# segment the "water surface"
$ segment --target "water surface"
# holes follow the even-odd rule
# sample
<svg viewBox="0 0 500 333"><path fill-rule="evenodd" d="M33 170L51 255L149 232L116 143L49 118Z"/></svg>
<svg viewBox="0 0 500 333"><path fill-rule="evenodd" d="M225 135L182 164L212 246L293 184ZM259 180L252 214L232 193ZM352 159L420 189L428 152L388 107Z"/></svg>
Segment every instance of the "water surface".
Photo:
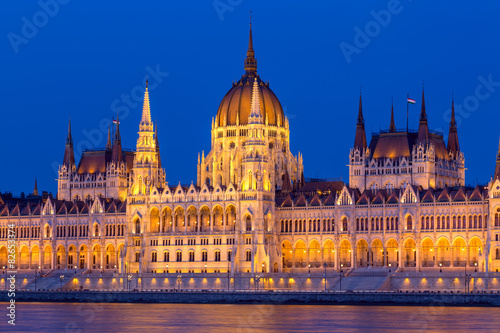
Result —
<svg viewBox="0 0 500 333"><path fill-rule="evenodd" d="M174 332L339 332L473 332L500 332L500 309L491 307L451 307L429 306L425 307L381 306L301 305L257 305L167 304L83 303L16 303L17 318L15 327L6 324L6 303L0 303L1 313L0 332Z"/></svg>

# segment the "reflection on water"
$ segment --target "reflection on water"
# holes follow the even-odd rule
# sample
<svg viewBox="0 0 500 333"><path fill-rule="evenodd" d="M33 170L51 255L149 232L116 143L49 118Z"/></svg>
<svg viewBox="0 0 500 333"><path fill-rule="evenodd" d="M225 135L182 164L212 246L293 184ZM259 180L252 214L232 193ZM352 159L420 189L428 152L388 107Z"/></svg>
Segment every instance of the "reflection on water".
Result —
<svg viewBox="0 0 500 333"><path fill-rule="evenodd" d="M0 332L171 332L352 332L443 332L447 331L460 332L469 332L477 330L484 332L500 332L500 310L496 308L430 306L426 307L376 306L282 305L218 305L196 304L129 304L87 303L16 303L17 317L15 328L6 324L6 303L0 303L2 318L0 324Z"/></svg>

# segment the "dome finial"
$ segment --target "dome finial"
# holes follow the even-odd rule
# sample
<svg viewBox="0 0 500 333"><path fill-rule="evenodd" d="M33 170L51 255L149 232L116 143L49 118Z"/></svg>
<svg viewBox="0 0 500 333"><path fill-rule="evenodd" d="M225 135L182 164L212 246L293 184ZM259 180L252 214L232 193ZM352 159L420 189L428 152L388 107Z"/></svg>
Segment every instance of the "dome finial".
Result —
<svg viewBox="0 0 500 333"><path fill-rule="evenodd" d="M253 47L252 28L252 23L251 21L252 17L252 13L250 10L250 20L249 37L249 41L247 53L246 58L244 64L244 68L247 74L255 74L257 70L257 61L256 61Z"/></svg>

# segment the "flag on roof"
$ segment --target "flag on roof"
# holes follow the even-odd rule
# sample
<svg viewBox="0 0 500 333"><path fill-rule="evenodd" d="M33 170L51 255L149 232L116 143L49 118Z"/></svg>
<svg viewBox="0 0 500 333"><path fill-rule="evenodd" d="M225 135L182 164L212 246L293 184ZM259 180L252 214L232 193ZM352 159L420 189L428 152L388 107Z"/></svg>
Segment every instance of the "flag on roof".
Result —
<svg viewBox="0 0 500 333"><path fill-rule="evenodd" d="M417 102L413 99L409 98L407 98L407 103L414 104Z"/></svg>

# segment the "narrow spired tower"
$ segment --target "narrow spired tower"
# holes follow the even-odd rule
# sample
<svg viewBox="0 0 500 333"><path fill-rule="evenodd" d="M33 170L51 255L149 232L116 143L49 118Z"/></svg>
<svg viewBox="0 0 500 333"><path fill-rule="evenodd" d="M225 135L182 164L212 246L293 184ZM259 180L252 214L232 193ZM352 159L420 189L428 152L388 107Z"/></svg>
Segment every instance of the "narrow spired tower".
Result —
<svg viewBox="0 0 500 333"><path fill-rule="evenodd" d="M65 150L63 160L63 165L67 167L67 170L71 170L74 165L75 167L75 160L74 153L72 136L71 131L71 119L69 119L68 128L68 133L66 141Z"/></svg>
<svg viewBox="0 0 500 333"><path fill-rule="evenodd" d="M392 102L391 109L391 119L389 128L389 132L392 133L396 132L396 128L394 118L394 109L393 104Z"/></svg>
<svg viewBox="0 0 500 333"><path fill-rule="evenodd" d="M253 83L251 101L251 110L248 120L248 135L246 143L244 156L242 161L243 173L241 185L241 189L245 196L249 200L245 202L246 207L242 207L243 209L241 218L242 224L241 228L242 234L240 240L242 242L251 235L252 242L252 261L251 272L266 270L272 261L270 255L270 251L265 247L275 243L275 241L270 221L273 221L274 213L274 189L272 181L271 155L265 139L265 128L261 111L261 102L258 83L256 77ZM240 253L240 260L245 262L244 254Z"/></svg>
<svg viewBox="0 0 500 333"><path fill-rule="evenodd" d="M500 179L500 139L499 141L499 145L497 154L496 163L495 171L494 176L494 180Z"/></svg>
<svg viewBox="0 0 500 333"><path fill-rule="evenodd" d="M422 101L421 112L419 121L418 136L418 140L417 138L418 143L424 145L424 148L429 142L429 130L428 126L426 110L425 105L424 89L422 89Z"/></svg>
<svg viewBox="0 0 500 333"><path fill-rule="evenodd" d="M448 143L447 150L453 155L454 159L459 151L460 152L458 136L457 128L456 124L454 106L454 101L452 97L452 103L451 116L449 130Z"/></svg>
<svg viewBox="0 0 500 333"><path fill-rule="evenodd" d="M114 163L115 161L115 163L117 167L122 163L123 159L123 153L121 143L121 138L119 128L119 118L117 115L115 134L112 146L112 156L111 158Z"/></svg>
<svg viewBox="0 0 500 333"><path fill-rule="evenodd" d="M359 105L358 117L357 119L356 130L354 144L354 149L358 149L361 153L367 146L367 143L365 130L363 114L362 109L362 99L361 94L360 92Z"/></svg>
<svg viewBox="0 0 500 333"><path fill-rule="evenodd" d="M159 151L157 148L157 140L155 137L154 125L151 119L150 103L149 99L148 84L146 80L146 86L144 96L142 115L138 133L139 137L137 141L136 150L133 163L131 195L143 195L149 192L153 185L159 188L164 187L164 173L159 164Z"/></svg>

